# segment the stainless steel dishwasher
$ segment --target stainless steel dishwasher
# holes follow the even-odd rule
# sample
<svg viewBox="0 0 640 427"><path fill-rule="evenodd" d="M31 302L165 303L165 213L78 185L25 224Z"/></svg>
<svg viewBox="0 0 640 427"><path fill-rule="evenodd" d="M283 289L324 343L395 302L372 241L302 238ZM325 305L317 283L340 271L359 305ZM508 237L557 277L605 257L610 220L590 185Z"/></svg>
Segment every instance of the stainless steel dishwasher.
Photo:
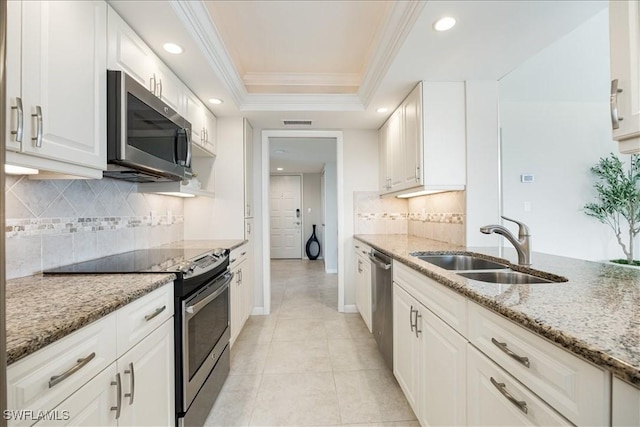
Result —
<svg viewBox="0 0 640 427"><path fill-rule="evenodd" d="M390 257L374 249L372 249L369 255L372 265L371 273L372 277L372 330L379 349L388 367L393 371L393 313L392 290L392 262Z"/></svg>

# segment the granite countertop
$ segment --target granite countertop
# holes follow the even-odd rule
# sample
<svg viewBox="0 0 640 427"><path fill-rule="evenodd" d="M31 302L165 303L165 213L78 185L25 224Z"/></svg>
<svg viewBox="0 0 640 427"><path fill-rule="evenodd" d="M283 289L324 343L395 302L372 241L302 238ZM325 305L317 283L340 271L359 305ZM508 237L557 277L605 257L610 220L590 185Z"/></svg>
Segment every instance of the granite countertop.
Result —
<svg viewBox="0 0 640 427"><path fill-rule="evenodd" d="M24 357L110 313L138 298L174 280L177 276L167 273L147 273L143 274L107 274L35 275L9 280L6 285L6 313L7 363L11 364ZM187 249L200 249L204 252L216 248L235 249L246 242L240 239L226 240L187 240L170 243L156 248Z"/></svg>
<svg viewBox="0 0 640 427"><path fill-rule="evenodd" d="M610 370L617 376L640 387L640 269L533 252L531 269L517 266L517 256L515 250L494 248L468 248L412 236L400 235L356 235L355 238L391 256L396 260L424 274L526 328L544 337L571 352L603 368ZM409 255L413 251L457 252L467 251L507 260L514 265L514 269L526 272L540 271L567 278L567 282L562 283L509 285L488 283L468 279Z"/></svg>
<svg viewBox="0 0 640 427"><path fill-rule="evenodd" d="M161 273L157 274L122 274L30 276L9 280L6 285L6 310L7 364L13 363L20 359L73 332L162 286L173 281L177 277L173 274Z"/></svg>

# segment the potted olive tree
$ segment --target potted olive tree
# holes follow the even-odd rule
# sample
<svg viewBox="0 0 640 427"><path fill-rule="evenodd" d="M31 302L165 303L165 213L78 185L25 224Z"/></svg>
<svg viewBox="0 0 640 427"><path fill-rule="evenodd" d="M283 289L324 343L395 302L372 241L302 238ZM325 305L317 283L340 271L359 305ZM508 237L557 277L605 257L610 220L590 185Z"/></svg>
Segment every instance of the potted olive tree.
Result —
<svg viewBox="0 0 640 427"><path fill-rule="evenodd" d="M640 231L640 159L638 155L632 155L630 165L627 169L618 157L611 153L609 157L600 159L599 163L591 168L596 177L597 181L594 187L597 192L597 201L585 204L584 209L585 213L610 226L614 232L618 242L627 258L611 261L619 264L640 265L640 261L634 261L634 241L636 236Z"/></svg>

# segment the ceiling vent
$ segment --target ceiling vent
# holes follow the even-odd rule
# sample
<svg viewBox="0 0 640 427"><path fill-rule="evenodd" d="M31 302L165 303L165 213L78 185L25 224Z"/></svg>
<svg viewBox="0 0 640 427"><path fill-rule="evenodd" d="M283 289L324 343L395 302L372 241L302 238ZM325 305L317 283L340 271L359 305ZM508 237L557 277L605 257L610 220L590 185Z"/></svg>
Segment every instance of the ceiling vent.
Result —
<svg viewBox="0 0 640 427"><path fill-rule="evenodd" d="M312 124L312 120L289 120L284 119L282 122L284 126L311 126Z"/></svg>

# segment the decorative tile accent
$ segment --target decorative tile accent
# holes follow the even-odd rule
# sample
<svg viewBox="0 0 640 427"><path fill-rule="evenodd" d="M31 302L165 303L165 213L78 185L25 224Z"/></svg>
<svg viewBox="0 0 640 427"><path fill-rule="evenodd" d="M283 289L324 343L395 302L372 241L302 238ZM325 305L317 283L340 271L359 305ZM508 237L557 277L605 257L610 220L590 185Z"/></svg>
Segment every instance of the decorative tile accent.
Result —
<svg viewBox="0 0 640 427"><path fill-rule="evenodd" d="M94 180L31 180L26 177L12 177L7 179L5 188L6 196L6 220L5 235L7 247L16 249L7 258L7 278L13 278L34 274L44 269L122 252L173 242L183 238L184 206L182 199L152 194L137 193L135 184L108 179ZM17 250L28 245L30 251ZM34 252L42 255L37 259L32 256ZM172 214L169 222L168 211Z"/></svg>

